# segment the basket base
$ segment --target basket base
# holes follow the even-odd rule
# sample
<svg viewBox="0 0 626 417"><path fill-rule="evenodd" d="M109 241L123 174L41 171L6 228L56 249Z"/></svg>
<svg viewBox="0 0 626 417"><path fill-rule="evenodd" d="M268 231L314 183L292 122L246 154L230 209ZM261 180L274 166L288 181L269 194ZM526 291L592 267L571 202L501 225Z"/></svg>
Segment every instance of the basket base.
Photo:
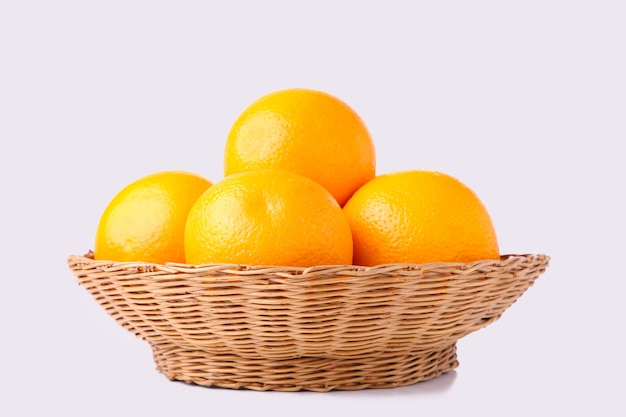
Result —
<svg viewBox="0 0 626 417"><path fill-rule="evenodd" d="M306 357L283 360L256 359L226 354L213 354L200 350L191 350L168 344L151 345L157 369L169 379L210 387L264 391L298 391L303 390L324 392L334 390L358 390L370 388L389 388L409 385L434 378L457 367L456 343L439 350L418 351L408 355L382 355L355 359L335 359Z"/></svg>

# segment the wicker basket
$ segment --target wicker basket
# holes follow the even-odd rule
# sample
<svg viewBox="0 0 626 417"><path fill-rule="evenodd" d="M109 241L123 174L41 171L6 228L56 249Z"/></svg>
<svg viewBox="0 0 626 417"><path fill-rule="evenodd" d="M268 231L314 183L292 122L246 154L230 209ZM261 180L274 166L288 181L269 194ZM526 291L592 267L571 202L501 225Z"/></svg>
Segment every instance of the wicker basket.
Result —
<svg viewBox="0 0 626 417"><path fill-rule="evenodd" d="M505 255L500 260L469 263L394 264L374 267L324 266L310 268L258 267L224 264L197 266L178 264L119 263L93 260L91 252L84 256L69 256L68 264L78 281L121 326L150 343L157 368L170 379L207 386L284 391L310 390L319 391L396 387L430 379L457 367L456 340L493 322L530 287L548 266L549 257L545 255Z"/></svg>

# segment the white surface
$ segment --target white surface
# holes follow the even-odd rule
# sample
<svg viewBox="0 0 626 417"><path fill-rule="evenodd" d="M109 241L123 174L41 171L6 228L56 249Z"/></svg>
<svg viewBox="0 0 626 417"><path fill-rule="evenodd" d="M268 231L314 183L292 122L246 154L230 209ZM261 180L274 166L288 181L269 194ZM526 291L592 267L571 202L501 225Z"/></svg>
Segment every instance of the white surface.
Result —
<svg viewBox="0 0 626 417"><path fill-rule="evenodd" d="M511 415L625 415L624 272L624 144L626 140L626 5L619 1L547 1L513 2L346 2L318 1L296 6L288 2L158 2L146 1L58 2L10 1L0 3L0 117L2 202L0 219L3 259L0 415L180 416L203 415L352 415ZM295 86L319 88L339 96L358 111L371 129L378 151L378 173L411 168L437 169L453 174L476 190L493 216L503 253L528 252L552 255L551 268L498 322L459 341L460 368L432 381L398 389L325 393L264 393L203 388L171 382L155 370L148 345L121 329L76 283L65 263L68 254L82 254L91 248L97 220L109 199L127 182L159 169L187 169L217 180L222 176L221 154L225 136L238 113L255 98L276 89Z"/></svg>

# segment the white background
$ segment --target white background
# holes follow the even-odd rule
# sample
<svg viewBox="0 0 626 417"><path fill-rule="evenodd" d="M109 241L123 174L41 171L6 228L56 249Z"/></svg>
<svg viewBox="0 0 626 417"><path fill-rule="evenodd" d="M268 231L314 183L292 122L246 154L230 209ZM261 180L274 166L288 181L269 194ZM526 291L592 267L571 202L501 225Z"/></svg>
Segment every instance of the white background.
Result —
<svg viewBox="0 0 626 417"><path fill-rule="evenodd" d="M624 198L626 123L626 3L619 1L450 1L428 2L319 1L305 3L269 1L67 1L25 1L0 2L0 119L2 196L0 226L2 245L0 414L4 416L62 415L101 416L283 415L314 416L422 415L427 416L626 415L625 388L624 297L626 293ZM149 346L118 326L76 282L66 265L67 256L91 250L98 217L112 196L129 182L156 170L181 169L197 172L216 182L222 177L222 149L230 125L244 107L263 94L290 86L322 89L348 102L367 122L376 143L379 173L412 168L436 169L456 176L476 191L490 211L498 233L502 253L544 253L553 257L548 271L495 323L458 341L459 369L434 380L398 389L321 393L285 393L203 388L170 381L155 370Z"/></svg>

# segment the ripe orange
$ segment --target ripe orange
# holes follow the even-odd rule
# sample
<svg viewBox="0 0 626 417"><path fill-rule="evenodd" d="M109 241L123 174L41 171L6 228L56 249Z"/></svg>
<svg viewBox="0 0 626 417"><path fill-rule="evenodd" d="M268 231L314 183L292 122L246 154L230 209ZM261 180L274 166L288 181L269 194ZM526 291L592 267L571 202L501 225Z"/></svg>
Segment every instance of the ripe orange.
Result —
<svg viewBox="0 0 626 417"><path fill-rule="evenodd" d="M306 267L317 265L351 264L353 247L350 227L342 209L328 191L315 181L301 175L283 170L265 169L229 175L215 184L200 197L190 211L185 232L185 249L187 262L193 264L220 263L234 263L238 264Z"/></svg>
<svg viewBox="0 0 626 417"><path fill-rule="evenodd" d="M208 180L195 174L182 171L165 171L152 174L134 181L121 190L109 203L102 215L97 230L94 251L94 259L121 261L138 261L156 263L175 262L184 263L184 230L188 213L195 201L212 184Z"/></svg>
<svg viewBox="0 0 626 417"><path fill-rule="evenodd" d="M276 168L295 172L313 179L328 189L342 206L358 188L375 176L375 151L371 136L365 124L356 112L344 102L325 92L307 89L287 89L271 93L256 100L241 113L232 126L227 138L224 155L224 175L264 168Z"/></svg>
<svg viewBox="0 0 626 417"><path fill-rule="evenodd" d="M487 210L474 192L452 176L438 172L415 170L380 175L359 189L343 208L352 228L354 243L354 263L368 266L391 263L466 262L485 259L499 259L499 250L495 231Z"/></svg>

